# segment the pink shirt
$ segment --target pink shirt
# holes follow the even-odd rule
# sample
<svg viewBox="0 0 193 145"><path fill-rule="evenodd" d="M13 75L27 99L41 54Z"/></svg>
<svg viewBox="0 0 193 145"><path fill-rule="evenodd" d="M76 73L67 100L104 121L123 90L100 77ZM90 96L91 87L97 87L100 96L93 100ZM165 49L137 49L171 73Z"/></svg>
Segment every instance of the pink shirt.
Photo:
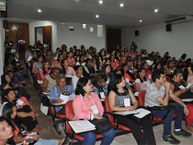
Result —
<svg viewBox="0 0 193 145"><path fill-rule="evenodd" d="M44 76L42 68L38 73L43 75L43 79L42 79L43 81L46 77L47 76L48 76L51 70L48 70L46 74ZM42 80L40 79L42 78L38 79L38 80Z"/></svg>
<svg viewBox="0 0 193 145"><path fill-rule="evenodd" d="M71 66L75 66L76 62L75 62L74 58L68 58L67 60L69 65Z"/></svg>
<svg viewBox="0 0 193 145"><path fill-rule="evenodd" d="M71 75L72 76L76 75L76 73L72 67L68 67L68 69L66 69L66 75Z"/></svg>
<svg viewBox="0 0 193 145"><path fill-rule="evenodd" d="M102 116L104 112L104 109L98 95L96 93L92 92L90 93L92 97L89 99L85 97L83 97L80 95L75 96L74 100L73 101L73 109L75 114L74 119L75 120L83 119L88 120L90 119L90 115L94 113L93 112L91 108L91 106L96 105L96 106L98 110L100 115Z"/></svg>

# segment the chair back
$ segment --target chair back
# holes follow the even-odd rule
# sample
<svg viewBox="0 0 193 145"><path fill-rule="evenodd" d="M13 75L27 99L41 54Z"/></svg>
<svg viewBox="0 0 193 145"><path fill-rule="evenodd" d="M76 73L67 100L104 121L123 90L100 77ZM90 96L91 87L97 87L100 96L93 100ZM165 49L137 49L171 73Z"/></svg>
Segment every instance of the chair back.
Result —
<svg viewBox="0 0 193 145"><path fill-rule="evenodd" d="M112 113L112 110L110 109L108 97L106 97L104 103L104 109L105 111L108 115L108 117L110 121L112 124L113 126L114 124L115 120L114 122L114 117L111 115L109 114Z"/></svg>
<svg viewBox="0 0 193 145"><path fill-rule="evenodd" d="M74 114L73 108L72 104L73 100L68 101L65 105L65 114L67 119L69 120L73 120Z"/></svg>
<svg viewBox="0 0 193 145"><path fill-rule="evenodd" d="M138 96L138 100L139 106L144 106L145 104L145 97L146 91L141 91L143 92L140 92Z"/></svg>

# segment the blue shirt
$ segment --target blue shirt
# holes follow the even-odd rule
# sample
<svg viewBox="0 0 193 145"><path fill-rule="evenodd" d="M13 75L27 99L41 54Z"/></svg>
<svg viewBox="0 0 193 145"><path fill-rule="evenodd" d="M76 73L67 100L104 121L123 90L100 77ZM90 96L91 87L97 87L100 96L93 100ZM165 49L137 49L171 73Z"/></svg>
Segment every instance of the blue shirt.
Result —
<svg viewBox="0 0 193 145"><path fill-rule="evenodd" d="M50 90L50 102L54 101L52 100L56 100L60 99L60 94L65 94L63 95L67 94L65 95L71 95L74 91L71 85L66 85L65 87L65 91L63 92L61 91L58 85L53 86ZM57 107L55 108L57 112L63 107Z"/></svg>

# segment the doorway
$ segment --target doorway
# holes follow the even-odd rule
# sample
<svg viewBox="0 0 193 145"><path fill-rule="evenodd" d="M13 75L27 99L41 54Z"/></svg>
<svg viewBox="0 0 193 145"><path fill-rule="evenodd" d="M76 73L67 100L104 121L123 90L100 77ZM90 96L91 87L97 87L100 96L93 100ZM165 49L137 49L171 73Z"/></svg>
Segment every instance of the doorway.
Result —
<svg viewBox="0 0 193 145"><path fill-rule="evenodd" d="M108 38L106 38L107 42L107 51L111 53L112 51L116 50L121 47L121 29L117 29L107 28L107 33L106 37Z"/></svg>
<svg viewBox="0 0 193 145"><path fill-rule="evenodd" d="M38 40L43 44L48 44L49 46L49 48L47 48L51 50L52 48L51 49L52 35L52 27L50 26L42 26L40 27L35 27L35 44Z"/></svg>

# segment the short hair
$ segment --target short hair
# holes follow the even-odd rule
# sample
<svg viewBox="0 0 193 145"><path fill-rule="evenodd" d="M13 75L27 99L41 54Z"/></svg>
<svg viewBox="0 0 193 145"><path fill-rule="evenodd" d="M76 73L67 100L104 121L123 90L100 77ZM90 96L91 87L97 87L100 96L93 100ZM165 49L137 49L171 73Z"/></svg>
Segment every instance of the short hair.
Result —
<svg viewBox="0 0 193 145"><path fill-rule="evenodd" d="M64 74L60 74L57 79L58 80L65 79L66 81L66 78Z"/></svg>
<svg viewBox="0 0 193 145"><path fill-rule="evenodd" d="M83 97L85 94L85 90L83 88L85 87L89 80L90 79L86 77L82 77L78 80L75 92L76 95L80 95L80 93Z"/></svg>
<svg viewBox="0 0 193 145"><path fill-rule="evenodd" d="M157 70L153 72L152 77L153 82L157 81L156 80L156 79L160 79L162 73L163 74L165 73L161 70Z"/></svg>
<svg viewBox="0 0 193 145"><path fill-rule="evenodd" d="M51 69L50 74L54 74L52 73L56 70L60 71L58 72L61 73L61 69L57 67L55 67Z"/></svg>
<svg viewBox="0 0 193 145"><path fill-rule="evenodd" d="M183 73L181 69L175 69L173 73L173 77L178 75L179 73Z"/></svg>

